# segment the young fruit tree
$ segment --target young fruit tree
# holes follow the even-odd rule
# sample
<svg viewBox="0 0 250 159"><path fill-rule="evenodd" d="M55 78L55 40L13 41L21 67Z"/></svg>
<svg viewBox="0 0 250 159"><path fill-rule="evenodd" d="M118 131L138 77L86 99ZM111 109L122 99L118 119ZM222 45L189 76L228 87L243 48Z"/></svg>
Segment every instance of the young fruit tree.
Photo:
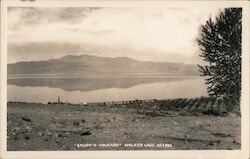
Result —
<svg viewBox="0 0 250 159"><path fill-rule="evenodd" d="M226 97L233 99L239 100L241 92L241 50L242 16L242 8L227 8L222 11L219 14L213 21L211 18L201 27L201 34L197 41L200 47L201 52L200 55L206 63L205 65L198 65L200 69L201 75L206 77L207 90L210 96L221 97L225 98Z"/></svg>

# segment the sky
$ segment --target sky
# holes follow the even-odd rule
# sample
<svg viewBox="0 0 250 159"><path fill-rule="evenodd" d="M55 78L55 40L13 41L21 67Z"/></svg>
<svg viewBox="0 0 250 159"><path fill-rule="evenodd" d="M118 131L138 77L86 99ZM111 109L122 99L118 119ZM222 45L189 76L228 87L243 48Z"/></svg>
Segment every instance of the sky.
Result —
<svg viewBox="0 0 250 159"><path fill-rule="evenodd" d="M200 52L196 40L200 33L201 24L205 24L209 17L213 18L219 13L220 9L207 7L201 8L145 8L141 7L121 8L79 8L50 8L34 7L30 8L26 7L12 7L8 9L8 63L13 63L21 61L36 61L62 57L66 55L81 55L85 54L109 57L128 57L145 61L160 61L184 63L194 63L192 64L202 63L202 59L198 56Z"/></svg>

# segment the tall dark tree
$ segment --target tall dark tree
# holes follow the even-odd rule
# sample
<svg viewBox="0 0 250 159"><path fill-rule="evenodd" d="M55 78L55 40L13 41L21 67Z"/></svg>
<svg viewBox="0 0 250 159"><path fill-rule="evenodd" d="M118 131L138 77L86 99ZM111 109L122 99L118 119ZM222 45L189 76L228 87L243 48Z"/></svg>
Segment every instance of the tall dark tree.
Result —
<svg viewBox="0 0 250 159"><path fill-rule="evenodd" d="M236 99L240 99L241 89L241 48L242 42L241 38L242 28L242 8L227 8L220 12L218 16L213 21L211 18L202 26L201 35L197 40L201 50L201 54L200 55L207 64L202 66L198 65L203 76L207 76L206 81L207 86L208 84L207 90L210 96L214 96L219 97L219 96L228 97Z"/></svg>

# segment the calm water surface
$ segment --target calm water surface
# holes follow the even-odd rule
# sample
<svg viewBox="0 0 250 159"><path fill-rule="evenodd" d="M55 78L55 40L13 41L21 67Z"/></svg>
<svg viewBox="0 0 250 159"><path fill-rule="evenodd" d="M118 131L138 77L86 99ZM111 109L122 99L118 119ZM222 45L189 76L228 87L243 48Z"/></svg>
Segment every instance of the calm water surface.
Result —
<svg viewBox="0 0 250 159"><path fill-rule="evenodd" d="M8 85L7 89L8 101L14 101L39 102L46 103L50 101L52 102L57 101L59 95L63 102L79 103L86 102L120 101L124 100L145 99L155 99L178 98L190 98L203 96L207 96L204 79L198 76L194 76L192 77L147 77L125 78L54 78L56 77L48 78L35 77L30 78L22 77L8 78Z"/></svg>

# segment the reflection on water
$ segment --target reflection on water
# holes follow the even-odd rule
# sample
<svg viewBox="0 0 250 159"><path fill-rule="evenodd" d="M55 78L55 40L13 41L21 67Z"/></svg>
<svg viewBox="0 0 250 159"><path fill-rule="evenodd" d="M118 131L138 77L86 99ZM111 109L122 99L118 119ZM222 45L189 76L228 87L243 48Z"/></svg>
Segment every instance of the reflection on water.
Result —
<svg viewBox="0 0 250 159"><path fill-rule="evenodd" d="M24 87L45 87L56 88L60 88L66 91L87 91L103 89L110 88L127 88L141 84L151 83L158 82L167 82L185 80L184 78L170 77L168 78L26 78L12 79L8 79L8 84L10 85L14 85Z"/></svg>
<svg viewBox="0 0 250 159"><path fill-rule="evenodd" d="M187 98L192 97L207 96L206 87L204 83L204 79L199 77L163 77L142 78L136 78L12 78L8 79L8 101L12 101L17 100L17 101L40 102L46 103L49 101L56 101L58 96L61 96L62 101L75 103L86 102L117 101L123 100L146 99L155 99L178 98Z"/></svg>

